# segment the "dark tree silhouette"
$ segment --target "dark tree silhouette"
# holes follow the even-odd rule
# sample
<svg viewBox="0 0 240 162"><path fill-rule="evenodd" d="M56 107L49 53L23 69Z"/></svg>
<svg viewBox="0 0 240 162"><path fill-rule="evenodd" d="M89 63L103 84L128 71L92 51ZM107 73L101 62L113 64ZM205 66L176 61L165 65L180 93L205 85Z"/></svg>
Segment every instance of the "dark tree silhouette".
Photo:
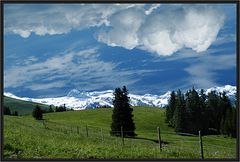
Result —
<svg viewBox="0 0 240 162"><path fill-rule="evenodd" d="M36 105L35 109L33 110L32 115L35 119L40 120L44 119L43 118L43 114L42 116L43 112L40 107L39 105Z"/></svg>
<svg viewBox="0 0 240 162"><path fill-rule="evenodd" d="M174 127L173 117L175 109L176 109L176 95L174 91L172 91L171 94L169 104L166 109L166 121L169 125L170 126Z"/></svg>
<svg viewBox="0 0 240 162"><path fill-rule="evenodd" d="M206 95L202 89L199 94L193 87L192 89L186 92L185 96L178 90L175 103L176 104L173 117L171 119L171 113L170 108L173 103L172 99L174 95L173 91L169 101L169 105L167 106L166 113L166 122L173 120L173 124L168 125L174 127L176 132L184 132L188 133L197 134L200 129L204 135L209 134L225 134L236 138L237 130L236 110L236 106L232 105L230 100L227 96L225 92L219 93L215 91L211 91Z"/></svg>
<svg viewBox="0 0 240 162"><path fill-rule="evenodd" d="M12 115L14 116L18 116L18 112L16 111L14 111Z"/></svg>
<svg viewBox="0 0 240 162"><path fill-rule="evenodd" d="M4 115L11 115L11 111L9 107L5 106L4 107Z"/></svg>
<svg viewBox="0 0 240 162"><path fill-rule="evenodd" d="M173 120L174 120L175 130L177 132L185 132L186 130L186 113L185 104L184 95L180 92L182 91L178 90L177 94L176 109L174 113Z"/></svg>
<svg viewBox="0 0 240 162"><path fill-rule="evenodd" d="M118 136L122 135L121 134L121 127L122 127L124 132L123 135L126 136L136 136L135 132L135 124L133 120L133 113L132 115L133 110L130 106L129 102L128 91L126 87L124 85L121 91L121 88L116 88L114 94L113 105L114 105L112 117L111 131L111 135Z"/></svg>
<svg viewBox="0 0 240 162"><path fill-rule="evenodd" d="M52 104L51 106L50 104L48 112L50 112L48 113L54 112L52 108Z"/></svg>

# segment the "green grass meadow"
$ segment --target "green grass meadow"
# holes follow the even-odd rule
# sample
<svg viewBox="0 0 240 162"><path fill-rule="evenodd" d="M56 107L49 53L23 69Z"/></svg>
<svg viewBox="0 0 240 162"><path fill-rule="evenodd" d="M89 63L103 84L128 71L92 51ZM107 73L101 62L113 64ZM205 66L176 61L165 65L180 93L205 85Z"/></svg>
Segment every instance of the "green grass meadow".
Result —
<svg viewBox="0 0 240 162"><path fill-rule="evenodd" d="M4 116L4 151L3 153L4 159L92 159L200 159L199 136L185 136L177 135L172 128L168 127L164 120L164 109L148 107L134 107L134 119L136 126L137 138L124 138L124 145L121 137L114 137L110 136L110 130L112 109L108 108L102 108L90 110L61 112L44 114L44 121L36 121L31 115L19 116ZM236 159L236 139L217 135L203 136L204 159L213 159L217 158ZM161 133L161 138L163 143L161 152L158 145L157 127L160 127Z"/></svg>

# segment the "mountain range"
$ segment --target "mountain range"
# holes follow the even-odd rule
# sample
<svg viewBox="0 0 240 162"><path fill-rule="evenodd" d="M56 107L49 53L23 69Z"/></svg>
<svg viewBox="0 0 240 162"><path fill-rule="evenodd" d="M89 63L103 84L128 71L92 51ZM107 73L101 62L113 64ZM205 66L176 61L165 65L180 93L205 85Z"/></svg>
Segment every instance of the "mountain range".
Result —
<svg viewBox="0 0 240 162"><path fill-rule="evenodd" d="M49 105L59 106L64 105L64 103L67 108L74 108L72 109L77 110L90 109L100 107L113 107L112 102L114 96L113 94L113 90L87 92L84 92L76 89L72 89L66 96L53 98L38 98L20 97L8 92L4 92L4 96L5 96L21 100L34 102ZM169 91L161 95L143 94L145 95L130 94L132 93L129 94L130 100L130 105L133 106L144 106L163 107L167 105L170 97L171 91ZM218 87L214 87L204 90L205 94L206 94L213 90L219 93L225 91L227 96L228 96L233 103L235 100L236 86L226 85L224 86ZM198 92L200 92L200 89L197 89Z"/></svg>

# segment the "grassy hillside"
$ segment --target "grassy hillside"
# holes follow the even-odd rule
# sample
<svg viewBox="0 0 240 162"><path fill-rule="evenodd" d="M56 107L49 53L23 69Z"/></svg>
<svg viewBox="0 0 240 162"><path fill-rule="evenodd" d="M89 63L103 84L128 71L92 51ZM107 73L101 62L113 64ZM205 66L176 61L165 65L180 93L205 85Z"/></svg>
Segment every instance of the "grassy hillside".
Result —
<svg viewBox="0 0 240 162"><path fill-rule="evenodd" d="M37 104L43 109L48 109L49 107L48 105L40 104L32 102L19 100L17 99L12 98L5 96L4 97L4 106L8 106L10 108L11 112L16 111L18 111L18 114L21 115L26 115L31 114L33 109L34 109Z"/></svg>
<svg viewBox="0 0 240 162"><path fill-rule="evenodd" d="M112 137L109 135L111 120L112 109L99 109L79 111L73 111L53 113L44 114L45 121L36 121L30 116L23 116L19 117L11 116L4 116L4 158L24 159L29 158L51 158L98 159L155 159L159 158L200 159L200 154L198 137L193 137L176 135L173 130L164 123L164 110L159 108L139 107L134 107L134 119L136 126L137 137L133 139L128 138L124 140L124 146L120 137ZM203 139L204 154L205 158L236 158L236 139L222 136L204 136ZM161 129L161 138L164 143L162 151L160 152L158 143L156 142L157 138L156 128L159 126ZM88 136L87 138L86 128L88 131Z"/></svg>

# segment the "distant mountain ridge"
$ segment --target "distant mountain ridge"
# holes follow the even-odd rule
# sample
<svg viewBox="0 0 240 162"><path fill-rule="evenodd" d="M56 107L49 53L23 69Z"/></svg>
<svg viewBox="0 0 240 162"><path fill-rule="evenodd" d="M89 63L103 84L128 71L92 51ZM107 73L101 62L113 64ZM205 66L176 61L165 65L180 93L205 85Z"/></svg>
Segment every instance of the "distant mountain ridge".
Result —
<svg viewBox="0 0 240 162"><path fill-rule="evenodd" d="M109 107L113 107L112 102L114 96L113 95L113 90L99 91L87 92L83 92L76 89L72 89L67 95L67 96L62 97L50 98L43 98L39 99L24 97L19 97L14 95L10 93L4 92L4 95L9 97L14 98L21 100L28 101L45 104L50 105L59 106L65 104L67 108L72 108L76 110L91 109L91 108L104 107L104 106ZM162 95L157 95L147 94L143 95L129 94L131 107L132 106L146 106L163 107L167 105L170 97L171 91L169 91ZM220 91L221 93L225 91L230 100L233 101L235 100L236 86L226 85L225 86L217 87L213 87L205 90L206 94L214 90L219 93ZM198 92L200 92L200 89L197 89Z"/></svg>

